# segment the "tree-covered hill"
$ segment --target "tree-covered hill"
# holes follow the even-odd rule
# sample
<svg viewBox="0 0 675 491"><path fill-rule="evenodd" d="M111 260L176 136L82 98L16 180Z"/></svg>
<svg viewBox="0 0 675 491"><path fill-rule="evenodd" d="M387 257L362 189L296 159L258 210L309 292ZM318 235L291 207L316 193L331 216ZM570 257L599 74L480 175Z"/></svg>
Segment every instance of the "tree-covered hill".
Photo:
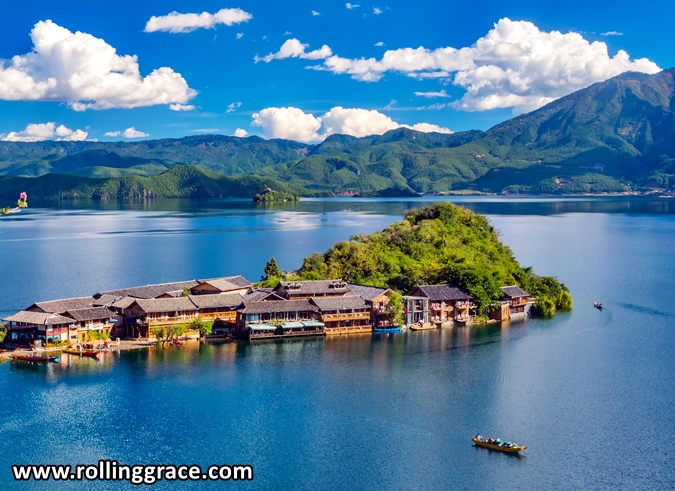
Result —
<svg viewBox="0 0 675 491"><path fill-rule="evenodd" d="M386 286L404 293L419 285L453 283L467 290L482 310L486 311L503 295L499 287L516 284L538 298L540 308L554 305L558 308L571 308L571 297L566 287L553 277L541 277L534 274L531 269L521 267L510 249L499 241L498 233L485 217L447 202L406 212L404 220L395 223L381 231L367 236L359 235L336 244L323 254L315 253L305 259L298 273L300 278L309 280L316 279L342 278L350 282L376 286Z"/></svg>
<svg viewBox="0 0 675 491"><path fill-rule="evenodd" d="M0 177L0 198L11 199L25 191L31 199L76 199L81 198L94 199L143 198L251 198L268 188L300 196L314 196L322 194L291 184L284 183L273 179L250 176L235 177L218 175L195 166L176 166L161 174L147 178L135 176L118 178L98 179L59 174L49 174L36 178L12 177L8 176Z"/></svg>

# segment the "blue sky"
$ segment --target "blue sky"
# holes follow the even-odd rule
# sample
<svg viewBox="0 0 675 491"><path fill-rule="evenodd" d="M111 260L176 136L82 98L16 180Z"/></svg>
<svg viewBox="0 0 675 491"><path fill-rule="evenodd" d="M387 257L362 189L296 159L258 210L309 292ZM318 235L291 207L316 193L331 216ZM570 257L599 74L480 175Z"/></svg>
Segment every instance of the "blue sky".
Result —
<svg viewBox="0 0 675 491"><path fill-rule="evenodd" d="M379 133L401 124L425 131L454 131L486 129L510 117L630 68L649 73L675 65L671 26L675 13L675 1L654 1L645 9L631 1L598 2L484 1L477 4L455 1L365 2L303 1L286 4L280 2L160 1L97 3L74 0L66 4L38 0L5 6L0 21L0 136L10 140L69 139L123 140L188 136L205 132L287 138L315 142L332 133L364 134ZM203 17L167 16L173 11L184 14L207 12Z"/></svg>

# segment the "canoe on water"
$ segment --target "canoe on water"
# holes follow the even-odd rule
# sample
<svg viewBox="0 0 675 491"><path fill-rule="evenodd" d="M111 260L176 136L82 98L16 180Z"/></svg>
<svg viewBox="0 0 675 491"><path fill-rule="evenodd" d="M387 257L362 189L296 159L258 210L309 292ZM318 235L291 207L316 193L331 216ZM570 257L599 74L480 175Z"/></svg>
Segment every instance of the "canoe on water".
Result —
<svg viewBox="0 0 675 491"><path fill-rule="evenodd" d="M431 324L426 324L422 326L416 325L411 325L409 328L414 331L418 331L435 329L436 327L435 325Z"/></svg>
<svg viewBox="0 0 675 491"><path fill-rule="evenodd" d="M45 362L50 361L53 357L38 355L15 354L10 355L13 360L23 361L36 362Z"/></svg>
<svg viewBox="0 0 675 491"><path fill-rule="evenodd" d="M84 356L95 357L97 356L99 352L95 350L83 350L81 351L76 349L70 348L64 348L61 352L73 355L80 355Z"/></svg>
<svg viewBox="0 0 675 491"><path fill-rule="evenodd" d="M508 453L518 453L523 450L527 449L527 446L510 447L504 447L500 445L494 444L490 444L475 438L471 439L476 445L491 449Z"/></svg>
<svg viewBox="0 0 675 491"><path fill-rule="evenodd" d="M600 310L604 309L603 308L603 307L602 303L596 302L594 302L594 307Z"/></svg>

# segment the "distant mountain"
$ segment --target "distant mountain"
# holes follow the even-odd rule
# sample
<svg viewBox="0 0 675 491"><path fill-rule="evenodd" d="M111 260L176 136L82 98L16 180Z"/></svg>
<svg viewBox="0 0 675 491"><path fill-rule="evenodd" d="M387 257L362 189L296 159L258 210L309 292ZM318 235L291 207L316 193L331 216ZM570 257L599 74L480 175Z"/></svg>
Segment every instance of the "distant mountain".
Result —
<svg viewBox="0 0 675 491"><path fill-rule="evenodd" d="M623 191L636 188L675 189L675 68L652 75L629 72L566 96L535 111L506 121L486 131L470 131L451 134L423 133L403 128L363 138L334 134L319 144L313 145L284 140L267 140L257 137L239 138L216 135L134 142L54 142L22 143L0 142L0 175L38 176L49 173L65 173L90 177L152 176L185 165L196 165L219 174L230 176L250 175L279 181L312 190L377 195L426 193L465 189L493 192L528 193L576 193Z"/></svg>

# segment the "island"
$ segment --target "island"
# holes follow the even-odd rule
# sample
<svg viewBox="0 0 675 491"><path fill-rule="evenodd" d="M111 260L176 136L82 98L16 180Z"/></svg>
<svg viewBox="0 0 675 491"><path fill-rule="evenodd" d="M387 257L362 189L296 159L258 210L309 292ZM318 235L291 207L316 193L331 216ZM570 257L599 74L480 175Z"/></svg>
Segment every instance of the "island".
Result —
<svg viewBox="0 0 675 491"><path fill-rule="evenodd" d="M263 192L255 195L253 201L258 203L269 202L276 202L299 201L301 197L296 195L280 191L273 190L270 188L266 188Z"/></svg>

